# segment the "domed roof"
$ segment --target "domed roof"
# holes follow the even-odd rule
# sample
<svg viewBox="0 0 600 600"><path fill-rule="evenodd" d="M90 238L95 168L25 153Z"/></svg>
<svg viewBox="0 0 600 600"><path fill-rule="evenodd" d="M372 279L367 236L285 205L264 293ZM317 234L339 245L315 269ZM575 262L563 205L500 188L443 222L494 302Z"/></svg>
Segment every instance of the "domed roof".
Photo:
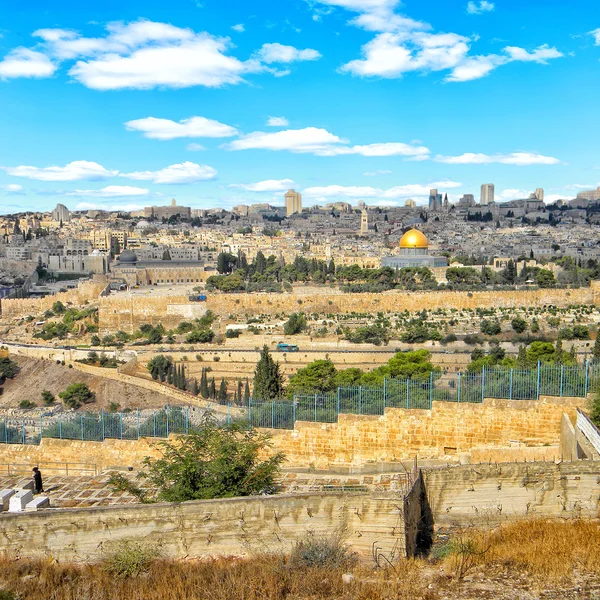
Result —
<svg viewBox="0 0 600 600"><path fill-rule="evenodd" d="M428 241L426 237L423 233L418 230L413 228L406 232L401 238L398 245L402 248L428 248Z"/></svg>
<svg viewBox="0 0 600 600"><path fill-rule="evenodd" d="M136 263L137 261L137 255L131 250L126 249L119 255L118 259L120 264L127 263Z"/></svg>

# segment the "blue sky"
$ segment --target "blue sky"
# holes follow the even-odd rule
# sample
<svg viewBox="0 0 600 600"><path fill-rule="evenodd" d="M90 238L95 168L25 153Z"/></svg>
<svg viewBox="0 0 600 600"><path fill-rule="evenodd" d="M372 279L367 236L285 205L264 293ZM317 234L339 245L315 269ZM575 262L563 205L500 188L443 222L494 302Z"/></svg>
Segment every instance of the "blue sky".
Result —
<svg viewBox="0 0 600 600"><path fill-rule="evenodd" d="M429 187L437 187L455 200L465 193L479 194L480 184L494 182L499 199L510 199L544 186L548 198L573 197L579 189L599 185L600 159L595 151L600 123L600 19L590 20L596 5L590 0L566 3L555 0L405 0L297 0L292 2L188 0L83 3L34 0L27 3L4 2L0 22L0 212L51 208L59 201L71 207L133 208L170 201L201 208L260 202L282 203L284 190L291 186L303 192L305 205L342 200L394 206L411 197L423 203Z"/></svg>

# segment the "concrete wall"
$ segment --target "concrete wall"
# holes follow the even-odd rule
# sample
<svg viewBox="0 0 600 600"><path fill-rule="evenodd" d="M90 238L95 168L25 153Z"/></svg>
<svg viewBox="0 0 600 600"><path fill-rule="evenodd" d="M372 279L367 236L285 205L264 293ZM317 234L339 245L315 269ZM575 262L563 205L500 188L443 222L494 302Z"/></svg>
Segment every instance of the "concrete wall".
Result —
<svg viewBox="0 0 600 600"><path fill-rule="evenodd" d="M196 501L177 504L131 505L115 508L50 510L18 515L0 514L0 533L3 551L21 556L83 561L95 560L121 540L146 542L159 546L165 556L176 558L188 557L245 555L258 551L289 551L293 543L308 533L331 535L339 531L345 531L347 543L365 559L370 559L374 541L379 552L387 557L404 555L406 542L402 497L396 494L323 494L319 495L293 495Z"/></svg>
<svg viewBox="0 0 600 600"><path fill-rule="evenodd" d="M579 517L598 518L600 503L600 461L578 461L556 464L551 462L460 466L426 470L423 475L428 501L436 526L490 525L506 520L531 516L568 518Z"/></svg>
<svg viewBox="0 0 600 600"><path fill-rule="evenodd" d="M542 397L539 401L516 401L487 399L481 404L462 404L434 401L432 410L410 410L390 408L381 416L340 415L336 424L297 422L295 430L271 430L275 449L285 453L289 465L313 465L321 469L338 464L358 465L370 462L393 462L416 456L422 459L470 460L468 454L481 447L479 458L483 460L550 459L559 457L560 432L563 413L574 419L576 407L586 404L586 399Z"/></svg>

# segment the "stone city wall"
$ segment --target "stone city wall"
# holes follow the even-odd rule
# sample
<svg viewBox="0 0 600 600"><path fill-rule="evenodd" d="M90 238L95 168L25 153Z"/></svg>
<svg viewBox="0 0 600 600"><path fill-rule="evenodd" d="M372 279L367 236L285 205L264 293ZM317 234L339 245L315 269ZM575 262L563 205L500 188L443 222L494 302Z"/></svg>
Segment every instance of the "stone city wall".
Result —
<svg viewBox="0 0 600 600"><path fill-rule="evenodd" d="M159 548L164 556L175 558L219 556L244 556L259 552L289 552L294 542L311 533L320 536L344 531L347 543L364 559L369 561L375 541L379 552L389 558L404 555L415 547L416 527L405 531L403 495L399 494L347 494L333 493L317 495L289 495L197 501L173 504L131 505L121 507L57 510L46 510L18 515L0 514L0 530L3 540L3 551L14 555L69 561L91 561L99 559L120 541L145 542Z"/></svg>
<svg viewBox="0 0 600 600"><path fill-rule="evenodd" d="M416 292L394 291L376 294L372 293L343 294L339 293L303 294L301 290L292 294L270 294L264 293L242 294L229 294L209 293L206 303L200 305L224 318L230 315L285 314L301 311L309 313L334 314L388 312L431 310L441 308L472 309L488 307L512 307L553 305L559 307L580 304L597 304L600 300L598 293L600 282L593 282L590 288L570 289L529 289L510 291L420 291ZM144 323L157 324L161 322L167 328L175 327L181 319L182 307L174 314L173 306L191 305L186 296L160 297L145 297L139 295L128 297L123 296L100 298L99 325L102 333L121 330L132 332Z"/></svg>
<svg viewBox="0 0 600 600"><path fill-rule="evenodd" d="M428 503L436 526L492 525L507 520L528 517L549 518L582 517L597 518L600 504L600 461L555 462L468 465L425 470L423 474Z"/></svg>
<svg viewBox="0 0 600 600"><path fill-rule="evenodd" d="M9 299L2 300L0 304L1 310L0 316L4 319L39 315L47 310L51 309L53 304L57 301L61 301L65 305L72 304L78 306L97 300L100 295L108 285L108 279L103 275L94 275L91 280L87 280L74 289L41 298Z"/></svg>
<svg viewBox="0 0 600 600"><path fill-rule="evenodd" d="M586 405L586 399L541 397L539 401L526 401L487 399L481 404L444 402L434 401L432 410L387 408L383 416L364 416L341 414L337 423L296 422L295 430L271 430L275 450L283 452L287 459L286 466L300 466L313 465L319 469L337 465L359 465L372 462L394 462L417 456L421 459L442 459L451 461L480 459L487 460L534 460L546 460L560 457L561 421L563 414L567 414L571 420L575 419L576 407ZM479 451L474 457L470 455L474 449Z"/></svg>

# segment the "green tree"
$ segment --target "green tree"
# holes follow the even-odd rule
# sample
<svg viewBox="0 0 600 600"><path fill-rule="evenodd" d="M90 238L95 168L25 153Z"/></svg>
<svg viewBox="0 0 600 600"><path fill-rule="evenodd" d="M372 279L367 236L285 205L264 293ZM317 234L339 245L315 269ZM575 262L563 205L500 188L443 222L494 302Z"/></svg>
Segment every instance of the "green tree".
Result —
<svg viewBox="0 0 600 600"><path fill-rule="evenodd" d="M499 322L494 320L483 319L480 325L480 329L483 334L492 336L501 333L501 327Z"/></svg>
<svg viewBox="0 0 600 600"><path fill-rule="evenodd" d="M600 362L600 332L598 332L595 341L593 348L592 355L592 360L595 362Z"/></svg>
<svg viewBox="0 0 600 600"><path fill-rule="evenodd" d="M0 356L0 384L4 382L7 379L13 379L18 373L20 369L17 363L8 356Z"/></svg>
<svg viewBox="0 0 600 600"><path fill-rule="evenodd" d="M83 404L87 404L95 401L95 393L90 390L87 384L83 383L73 383L66 388L63 392L59 393L59 397L63 400L63 402L68 408L77 409Z"/></svg>
<svg viewBox="0 0 600 600"><path fill-rule="evenodd" d="M266 401L273 400L281 397L283 393L283 379L280 370L279 363L275 362L269 352L267 345L264 345L254 373L253 390L253 395L255 399Z"/></svg>
<svg viewBox="0 0 600 600"><path fill-rule="evenodd" d="M203 368L202 371L200 383L200 393L203 398L207 399L209 396L210 391L209 388L207 373L205 368Z"/></svg>
<svg viewBox="0 0 600 600"><path fill-rule="evenodd" d="M284 335L295 335L301 333L306 327L306 318L304 313L292 313L287 321L284 325Z"/></svg>
<svg viewBox="0 0 600 600"><path fill-rule="evenodd" d="M44 406L51 406L53 405L55 401L55 397L54 396L51 392L47 390L43 390L41 393L42 402Z"/></svg>
<svg viewBox="0 0 600 600"><path fill-rule="evenodd" d="M214 339L215 335L213 331L209 329L199 329L193 331L187 335L186 340L187 343L210 343Z"/></svg>
<svg viewBox="0 0 600 600"><path fill-rule="evenodd" d="M52 311L56 314L61 314L65 312L66 308L64 304L60 301L57 301L53 303L52 307Z"/></svg>
<svg viewBox="0 0 600 600"><path fill-rule="evenodd" d="M251 396L250 387L249 383L248 378L246 378L243 399L245 404L250 400Z"/></svg>
<svg viewBox="0 0 600 600"><path fill-rule="evenodd" d="M214 377L212 377L210 382L209 389L209 397L212 399L216 399L217 394L216 390L216 386Z"/></svg>
<svg viewBox="0 0 600 600"><path fill-rule="evenodd" d="M220 384L218 393L217 398L220 403L224 403L227 401L228 397L228 385L226 380L222 379Z"/></svg>
<svg viewBox="0 0 600 600"><path fill-rule="evenodd" d="M590 418L595 425L600 428L600 388L596 393L591 403Z"/></svg>
<svg viewBox="0 0 600 600"><path fill-rule="evenodd" d="M151 359L147 365L147 369L154 380L159 380L164 383L172 368L172 359L163 355L157 355Z"/></svg>
<svg viewBox="0 0 600 600"><path fill-rule="evenodd" d="M333 382L337 372L333 362L329 360L317 360L312 362L304 368L300 369L290 378L287 390L287 395L292 396L300 394L321 393L332 390L334 386Z"/></svg>
<svg viewBox="0 0 600 600"><path fill-rule="evenodd" d="M528 322L524 319L520 317L516 317L511 321L511 325L513 329L516 333L520 334L526 331L528 327Z"/></svg>

